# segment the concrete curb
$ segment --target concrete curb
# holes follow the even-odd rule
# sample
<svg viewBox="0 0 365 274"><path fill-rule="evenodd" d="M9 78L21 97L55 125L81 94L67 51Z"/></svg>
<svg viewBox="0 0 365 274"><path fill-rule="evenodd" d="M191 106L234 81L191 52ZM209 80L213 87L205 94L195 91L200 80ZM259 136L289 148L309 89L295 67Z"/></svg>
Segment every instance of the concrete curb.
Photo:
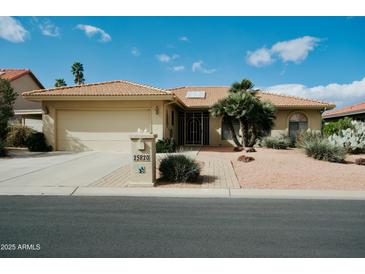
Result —
<svg viewBox="0 0 365 274"><path fill-rule="evenodd" d="M230 198L229 189L195 189L159 188L138 188L130 187L124 188L102 187L79 187L72 196L114 196L153 197L175 197L198 198Z"/></svg>
<svg viewBox="0 0 365 274"><path fill-rule="evenodd" d="M230 192L231 193L230 198L253 198L276 199L313 199L330 200L334 199L339 200L365 200L365 191L350 191L328 190L285 190L263 189L231 189Z"/></svg>
<svg viewBox="0 0 365 274"><path fill-rule="evenodd" d="M242 198L251 199L289 199L334 200L365 200L365 191L348 191L326 190L281 190L259 189L201 189L187 188L183 189L175 188L139 188L129 187L125 188L111 187L60 187L62 186L50 187L36 186L32 187L24 186L0 186L0 195L21 195L26 196L30 195L71 196L114 196L137 197L150 197L193 198L227 198L238 199Z"/></svg>
<svg viewBox="0 0 365 274"><path fill-rule="evenodd" d="M68 196L72 194L72 193L75 189L75 187L50 187L38 186L40 187L34 186L31 187L23 186L12 187L8 186L1 186L0 189L0 195L21 195L25 196L32 195L49 195L64 196Z"/></svg>

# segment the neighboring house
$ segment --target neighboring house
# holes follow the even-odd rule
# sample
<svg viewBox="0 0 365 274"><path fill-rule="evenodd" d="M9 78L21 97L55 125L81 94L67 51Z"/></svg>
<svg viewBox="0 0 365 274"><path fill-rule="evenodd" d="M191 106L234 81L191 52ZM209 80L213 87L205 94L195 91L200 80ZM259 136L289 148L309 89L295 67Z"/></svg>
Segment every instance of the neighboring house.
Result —
<svg viewBox="0 0 365 274"><path fill-rule="evenodd" d="M159 139L171 137L175 138L180 145L233 145L226 123L222 118L213 118L208 111L213 104L227 95L229 87L182 87L169 90L123 81L112 81L99 83L32 91L23 93L24 98L33 101L42 103L44 113L43 120L43 131L50 145L57 150L79 151L90 150L115 151L129 152L130 148L129 139L129 134L140 128L157 134ZM277 108L275 125L272 134L288 134L293 137L299 129L309 129L320 130L322 121L321 114L323 110L335 108L334 105L318 101L295 97L258 92L259 99L271 101Z"/></svg>
<svg viewBox="0 0 365 274"><path fill-rule="evenodd" d="M336 121L345 117L349 117L355 120L365 121L365 102L363 102L358 104L346 107L329 112L327 112L322 115L323 119L327 122Z"/></svg>
<svg viewBox="0 0 365 274"><path fill-rule="evenodd" d="M11 85L15 91L18 95L16 100L14 106L15 117L12 122L18 122L33 128L36 130L41 131L42 129L42 114L41 103L37 102L32 102L24 99L21 95L24 92L33 90L38 89L44 89L43 85L39 81L30 70L26 69L0 69L0 78L6 79L10 81Z"/></svg>

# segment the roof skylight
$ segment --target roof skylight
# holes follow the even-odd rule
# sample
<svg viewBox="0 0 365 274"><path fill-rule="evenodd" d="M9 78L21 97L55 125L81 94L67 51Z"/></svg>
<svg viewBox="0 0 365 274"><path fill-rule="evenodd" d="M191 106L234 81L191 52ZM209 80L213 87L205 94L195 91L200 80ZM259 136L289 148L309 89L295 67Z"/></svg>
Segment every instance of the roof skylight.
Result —
<svg viewBox="0 0 365 274"><path fill-rule="evenodd" d="M206 91L187 91L186 94L186 96L184 97L189 98L205 98L206 93L204 92Z"/></svg>

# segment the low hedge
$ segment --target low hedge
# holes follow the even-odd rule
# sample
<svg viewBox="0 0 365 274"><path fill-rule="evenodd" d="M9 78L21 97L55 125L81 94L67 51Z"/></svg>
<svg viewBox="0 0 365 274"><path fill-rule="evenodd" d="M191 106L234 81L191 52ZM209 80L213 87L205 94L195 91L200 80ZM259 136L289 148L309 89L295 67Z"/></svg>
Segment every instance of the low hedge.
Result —
<svg viewBox="0 0 365 274"><path fill-rule="evenodd" d="M7 155L7 153L5 148L5 144L0 138L0 157L3 157Z"/></svg>
<svg viewBox="0 0 365 274"><path fill-rule="evenodd" d="M163 181L174 182L196 182L200 174L201 169L199 165L195 160L188 157L184 155L168 155L167 157L161 160L159 170L161 174L161 178Z"/></svg>
<svg viewBox="0 0 365 274"><path fill-rule="evenodd" d="M26 126L20 125L14 125L10 126L9 131L7 135L6 142L7 146L12 147L26 147L27 145L27 140L35 131L32 129Z"/></svg>
<svg viewBox="0 0 365 274"><path fill-rule="evenodd" d="M46 140L44 134L40 132L33 132L27 139L26 144L29 150L29 151L36 152L45 152L50 151L52 150L52 146L48 146L46 142Z"/></svg>

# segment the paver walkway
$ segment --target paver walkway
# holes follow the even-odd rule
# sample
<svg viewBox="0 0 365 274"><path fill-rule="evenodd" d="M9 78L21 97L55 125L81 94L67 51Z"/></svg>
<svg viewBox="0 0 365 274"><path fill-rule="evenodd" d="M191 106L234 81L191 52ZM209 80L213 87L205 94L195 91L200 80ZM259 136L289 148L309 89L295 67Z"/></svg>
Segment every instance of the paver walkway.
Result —
<svg viewBox="0 0 365 274"><path fill-rule="evenodd" d="M156 187L171 188L225 188L223 189L232 188L240 188L240 186L230 160L215 157L202 156L198 153L193 156L202 166L201 176L199 181L195 183L159 183ZM128 181L130 174L130 165L124 165L105 176L90 184L89 187L128 187ZM157 171L157 177L159 177L158 170Z"/></svg>
<svg viewBox="0 0 365 274"><path fill-rule="evenodd" d="M129 164L127 164L115 170L109 174L101 178L94 182L89 185L91 187L127 187L128 185L128 181L130 174L130 169L131 169Z"/></svg>

